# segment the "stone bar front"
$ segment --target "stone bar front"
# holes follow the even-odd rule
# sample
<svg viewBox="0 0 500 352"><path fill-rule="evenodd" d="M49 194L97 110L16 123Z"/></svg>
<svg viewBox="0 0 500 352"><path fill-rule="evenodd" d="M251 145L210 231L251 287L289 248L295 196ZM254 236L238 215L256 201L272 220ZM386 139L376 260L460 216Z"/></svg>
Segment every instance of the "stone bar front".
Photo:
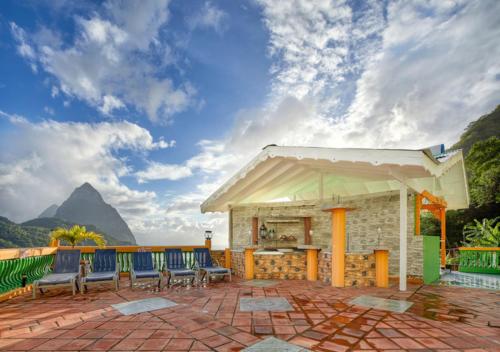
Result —
<svg viewBox="0 0 500 352"><path fill-rule="evenodd" d="M254 279L293 279L302 280L306 279L306 274L307 270L306 263L306 253L303 251L296 251L285 253L276 251L274 252L259 252L257 251L253 253L254 257Z"/></svg>

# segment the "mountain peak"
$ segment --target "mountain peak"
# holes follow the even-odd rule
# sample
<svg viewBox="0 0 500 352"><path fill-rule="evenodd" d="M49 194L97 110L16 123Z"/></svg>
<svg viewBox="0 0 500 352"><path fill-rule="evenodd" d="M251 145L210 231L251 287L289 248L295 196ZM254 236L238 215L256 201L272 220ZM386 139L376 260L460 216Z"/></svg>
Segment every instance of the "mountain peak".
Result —
<svg viewBox="0 0 500 352"><path fill-rule="evenodd" d="M57 211L58 207L58 205L56 204L52 204L52 205L45 209L38 217L39 218L47 218L54 217Z"/></svg>
<svg viewBox="0 0 500 352"><path fill-rule="evenodd" d="M80 186L76 188L75 189L71 194L69 198L69 199L73 198L80 199L86 199L90 200L92 199L94 200L103 202L103 199L99 192L90 184L90 183L86 182Z"/></svg>
<svg viewBox="0 0 500 352"><path fill-rule="evenodd" d="M74 190L66 201L62 203L56 212L55 217L70 222L81 224L88 224L93 225L102 230L102 231L118 240L134 244L136 241L126 222L121 217L117 210L107 203L104 200L98 191L89 183L85 182Z"/></svg>

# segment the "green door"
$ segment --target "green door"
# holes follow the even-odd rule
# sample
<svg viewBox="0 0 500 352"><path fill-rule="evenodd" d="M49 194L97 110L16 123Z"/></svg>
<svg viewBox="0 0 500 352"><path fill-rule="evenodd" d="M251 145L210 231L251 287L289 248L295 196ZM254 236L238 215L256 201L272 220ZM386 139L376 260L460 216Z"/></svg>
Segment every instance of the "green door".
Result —
<svg viewBox="0 0 500 352"><path fill-rule="evenodd" d="M423 236L423 249L424 261L423 276L425 284L429 284L436 281L440 278L440 236Z"/></svg>

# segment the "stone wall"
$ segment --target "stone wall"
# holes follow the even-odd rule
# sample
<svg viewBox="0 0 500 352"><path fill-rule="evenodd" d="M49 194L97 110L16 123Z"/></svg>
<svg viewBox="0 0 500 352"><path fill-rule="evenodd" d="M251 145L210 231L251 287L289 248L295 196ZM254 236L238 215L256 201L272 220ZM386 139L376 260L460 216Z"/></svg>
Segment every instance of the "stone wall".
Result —
<svg viewBox="0 0 500 352"><path fill-rule="evenodd" d="M376 283L375 279L376 275L375 256L373 253L368 254L354 253L347 253L345 259L345 286L348 287L353 286L366 287L375 286ZM331 260L331 252L325 251L321 251L318 256L318 280L327 283L331 283L331 275L332 271Z"/></svg>
<svg viewBox="0 0 500 352"><path fill-rule="evenodd" d="M217 264L223 267L225 266L225 251L223 250L210 250L212 259L213 259L214 265L218 265Z"/></svg>
<svg viewBox="0 0 500 352"><path fill-rule="evenodd" d="M240 278L244 278L245 274L245 268L244 251L236 250L232 250L231 253L231 265L232 271L234 275Z"/></svg>
<svg viewBox="0 0 500 352"><path fill-rule="evenodd" d="M323 250L319 252L318 257L318 280L319 280L326 283L331 283L331 276L332 272L331 263L331 252L325 251L323 251Z"/></svg>
<svg viewBox="0 0 500 352"><path fill-rule="evenodd" d="M398 275L399 271L399 191L392 194L363 196L341 201L346 205L355 209L347 213L346 226L346 251L352 253L366 253L378 248L388 249L390 254L389 259L389 269L390 275ZM312 201L299 205L290 206L285 203L262 204L258 206L244 206L234 208L232 212L233 238L231 245L232 249L241 249L251 244L251 231L252 217L259 217L259 227L265 218L274 217L311 217L312 235L312 244L331 251L331 214L322 210L323 203L319 201ZM414 235L414 195L408 195L408 218L407 237L408 247L408 275L422 276L423 266L423 237ZM303 224L296 225L298 244L302 244L304 240L303 231ZM287 243L279 243L278 246L287 246Z"/></svg>
<svg viewBox="0 0 500 352"><path fill-rule="evenodd" d="M254 269L255 279L291 279L289 280L297 279L302 280L306 279L306 256L304 252L297 252L295 253L286 253L279 255L254 255Z"/></svg>
<svg viewBox="0 0 500 352"><path fill-rule="evenodd" d="M375 263L375 256L373 253L369 254L349 253L345 256L345 287L355 286L366 287L375 286L375 278L376 274Z"/></svg>

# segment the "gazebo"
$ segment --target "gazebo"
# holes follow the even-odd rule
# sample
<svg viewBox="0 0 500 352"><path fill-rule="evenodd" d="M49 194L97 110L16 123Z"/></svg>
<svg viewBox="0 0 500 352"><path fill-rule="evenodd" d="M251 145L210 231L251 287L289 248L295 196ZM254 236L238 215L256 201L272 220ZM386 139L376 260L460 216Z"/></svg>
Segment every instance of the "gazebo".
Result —
<svg viewBox="0 0 500 352"><path fill-rule="evenodd" d="M467 184L462 151L445 152L443 145L419 150L298 147L269 145L209 197L201 206L201 212L229 212L229 235L232 249L240 240L236 236L244 236L246 231L235 225L233 210L240 207L261 208L272 205L277 216L264 219L269 223L297 223L297 218L280 216L279 207L315 204L316 208L331 213L332 285L343 286L344 270L344 257L346 245L346 221L349 222L350 210L364 207L365 200L375 196L386 201L388 206L399 202L399 214L397 218L399 225L399 284L401 290L406 290L407 274L409 227L414 228L416 236L420 235L420 210L431 211L441 222L441 264L444 265L446 243L445 220L445 209L458 209L468 207L469 203ZM350 240L353 246L378 236L389 238L392 227L383 230L379 229L385 226L383 216L394 216L372 208L359 217L368 224L359 232L354 218L351 225L355 234ZM311 241L321 243L324 236L313 231L310 218L304 224L305 232L304 239L296 240L302 245L312 245ZM258 245L258 220L251 223L251 245ZM415 211L408 224L409 209L408 202L409 196L415 202L410 205ZM322 216L317 215L316 228L321 229ZM280 225L289 232L295 231L291 225ZM376 218L379 225L370 225L370 218Z"/></svg>

